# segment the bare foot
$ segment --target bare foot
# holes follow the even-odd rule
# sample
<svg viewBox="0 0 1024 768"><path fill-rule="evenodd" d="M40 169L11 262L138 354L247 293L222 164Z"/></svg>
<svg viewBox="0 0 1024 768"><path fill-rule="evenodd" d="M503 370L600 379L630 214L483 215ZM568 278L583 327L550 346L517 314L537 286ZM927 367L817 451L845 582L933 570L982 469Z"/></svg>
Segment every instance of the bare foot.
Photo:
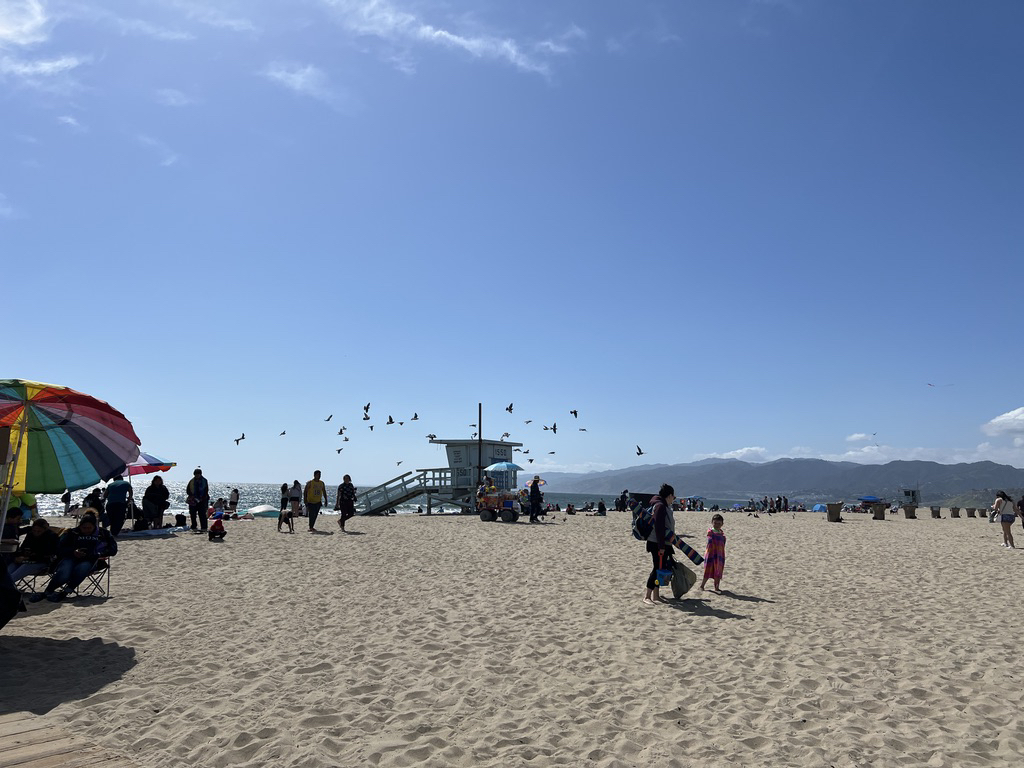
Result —
<svg viewBox="0 0 1024 768"><path fill-rule="evenodd" d="M645 605L652 606L656 605L655 601L651 600L653 599L646 597L642 600Z"/></svg>
<svg viewBox="0 0 1024 768"><path fill-rule="evenodd" d="M658 602L666 604L670 602L669 600L663 597L659 596L657 599Z"/></svg>

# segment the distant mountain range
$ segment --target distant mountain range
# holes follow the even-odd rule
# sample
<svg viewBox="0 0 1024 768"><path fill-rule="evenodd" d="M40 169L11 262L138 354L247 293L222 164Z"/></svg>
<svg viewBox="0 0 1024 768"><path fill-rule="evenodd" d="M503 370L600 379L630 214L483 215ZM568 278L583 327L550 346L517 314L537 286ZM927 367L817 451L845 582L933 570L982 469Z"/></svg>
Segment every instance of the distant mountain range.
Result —
<svg viewBox="0 0 1024 768"><path fill-rule="evenodd" d="M669 465L657 464L593 473L545 473L546 490L559 493L578 493L617 496L623 489L654 493L664 481L674 485L678 496L701 496L721 501L784 495L795 501L853 500L860 496L872 495L896 501L902 498L901 489L919 488L922 503L939 504L955 498L954 504L977 497L977 503L991 503L988 490L1003 489L1007 491L1024 488L1024 470L988 461L947 465L926 461L893 461L879 466L811 459L784 459L756 464L734 459L708 459L692 463Z"/></svg>

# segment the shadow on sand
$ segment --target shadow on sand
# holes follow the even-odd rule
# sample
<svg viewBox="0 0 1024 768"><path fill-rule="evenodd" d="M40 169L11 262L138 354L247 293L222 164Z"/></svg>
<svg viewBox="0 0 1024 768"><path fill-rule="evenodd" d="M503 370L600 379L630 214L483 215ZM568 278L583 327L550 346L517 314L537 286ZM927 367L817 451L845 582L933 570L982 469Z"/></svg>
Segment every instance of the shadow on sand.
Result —
<svg viewBox="0 0 1024 768"><path fill-rule="evenodd" d="M702 599L685 598L668 603L669 607L679 611L697 616L705 616L723 619L735 619L750 620L749 616L737 614L730 611L712 607L710 601Z"/></svg>
<svg viewBox="0 0 1024 768"><path fill-rule="evenodd" d="M0 634L0 654L6 659L17 659L17 663L4 663L3 684L0 688L0 716L25 710L38 715L45 714L64 702L87 698L119 679L137 663L134 649L114 643L108 643L98 638L89 639L71 638L61 640L46 638ZM59 674L49 674L56 660L64 660L60 665Z"/></svg>
<svg viewBox="0 0 1024 768"><path fill-rule="evenodd" d="M755 596L744 595L733 592L729 590L722 590L720 594L723 596L738 600L747 602L770 603L775 603L776 601Z"/></svg>

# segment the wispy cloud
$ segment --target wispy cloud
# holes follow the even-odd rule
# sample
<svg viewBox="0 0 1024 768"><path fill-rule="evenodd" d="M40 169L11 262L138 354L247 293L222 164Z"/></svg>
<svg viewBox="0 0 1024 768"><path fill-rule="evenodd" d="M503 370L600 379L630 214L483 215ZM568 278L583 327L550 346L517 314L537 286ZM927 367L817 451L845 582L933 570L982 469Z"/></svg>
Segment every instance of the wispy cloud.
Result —
<svg viewBox="0 0 1024 768"><path fill-rule="evenodd" d="M196 36L192 33L180 30L162 27L140 19L126 19L117 17L113 21L123 35L136 34L166 41L188 41L195 40Z"/></svg>
<svg viewBox="0 0 1024 768"><path fill-rule="evenodd" d="M195 100L179 90L167 88L168 89L158 89L155 93L155 100L159 103L165 106L180 107L196 104Z"/></svg>
<svg viewBox="0 0 1024 768"><path fill-rule="evenodd" d="M57 117L58 122L76 131L83 132L87 131L87 127L82 124L77 118L69 115L62 115Z"/></svg>
<svg viewBox="0 0 1024 768"><path fill-rule="evenodd" d="M169 167L175 164L179 160L179 156L164 142L144 134L140 134L135 138L143 145L156 151L159 157L159 164L164 167Z"/></svg>
<svg viewBox="0 0 1024 768"><path fill-rule="evenodd" d="M523 45L512 38L484 33L471 34L455 32L426 22L414 13L398 9L390 0L320 0L335 11L341 24L353 34L376 37L392 43L421 44L462 51L476 58L505 61L522 71L549 76L549 68L546 62L525 50Z"/></svg>
<svg viewBox="0 0 1024 768"><path fill-rule="evenodd" d="M575 41L584 40L587 38L586 32L573 23L567 31L562 34L555 37L540 41L534 45L534 49L543 53L555 55L566 55L575 51L571 44Z"/></svg>
<svg viewBox="0 0 1024 768"><path fill-rule="evenodd" d="M45 8L41 0L4 0L0 5L0 48L4 45L26 46L41 42L47 38L50 21Z"/></svg>
<svg viewBox="0 0 1024 768"><path fill-rule="evenodd" d="M848 442L854 442L865 441L869 440L871 436L865 433L855 433L847 436L845 439Z"/></svg>
<svg viewBox="0 0 1024 768"><path fill-rule="evenodd" d="M193 2L193 0L165 0L164 4L182 12L188 19L207 26L237 32L256 32L258 27L250 20L240 16L233 16L219 8L213 7L209 3Z"/></svg>
<svg viewBox="0 0 1024 768"><path fill-rule="evenodd" d="M701 454L696 457L697 460L710 458L737 459L753 463L758 463L771 460L767 449L760 446L750 446L734 450L721 453L713 453Z"/></svg>
<svg viewBox="0 0 1024 768"><path fill-rule="evenodd" d="M76 56L68 55L53 59L25 60L7 56L0 57L0 75L10 75L25 80L32 80L40 78L47 78L68 72L88 62L89 59Z"/></svg>
<svg viewBox="0 0 1024 768"><path fill-rule="evenodd" d="M311 64L302 64L278 61L270 64L262 73L266 78L287 88L298 94L316 99L332 106L337 106L339 102L338 94L333 90L326 74L317 67Z"/></svg>

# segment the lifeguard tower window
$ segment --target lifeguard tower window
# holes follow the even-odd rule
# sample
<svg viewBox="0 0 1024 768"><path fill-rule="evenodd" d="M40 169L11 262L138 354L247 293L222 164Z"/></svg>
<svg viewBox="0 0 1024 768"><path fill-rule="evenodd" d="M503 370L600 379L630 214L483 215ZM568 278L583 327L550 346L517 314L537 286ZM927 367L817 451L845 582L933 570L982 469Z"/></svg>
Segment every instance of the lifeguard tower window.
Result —
<svg viewBox="0 0 1024 768"><path fill-rule="evenodd" d="M902 492L904 499L904 503L909 504L919 504L920 500L920 493L918 489L904 489Z"/></svg>

